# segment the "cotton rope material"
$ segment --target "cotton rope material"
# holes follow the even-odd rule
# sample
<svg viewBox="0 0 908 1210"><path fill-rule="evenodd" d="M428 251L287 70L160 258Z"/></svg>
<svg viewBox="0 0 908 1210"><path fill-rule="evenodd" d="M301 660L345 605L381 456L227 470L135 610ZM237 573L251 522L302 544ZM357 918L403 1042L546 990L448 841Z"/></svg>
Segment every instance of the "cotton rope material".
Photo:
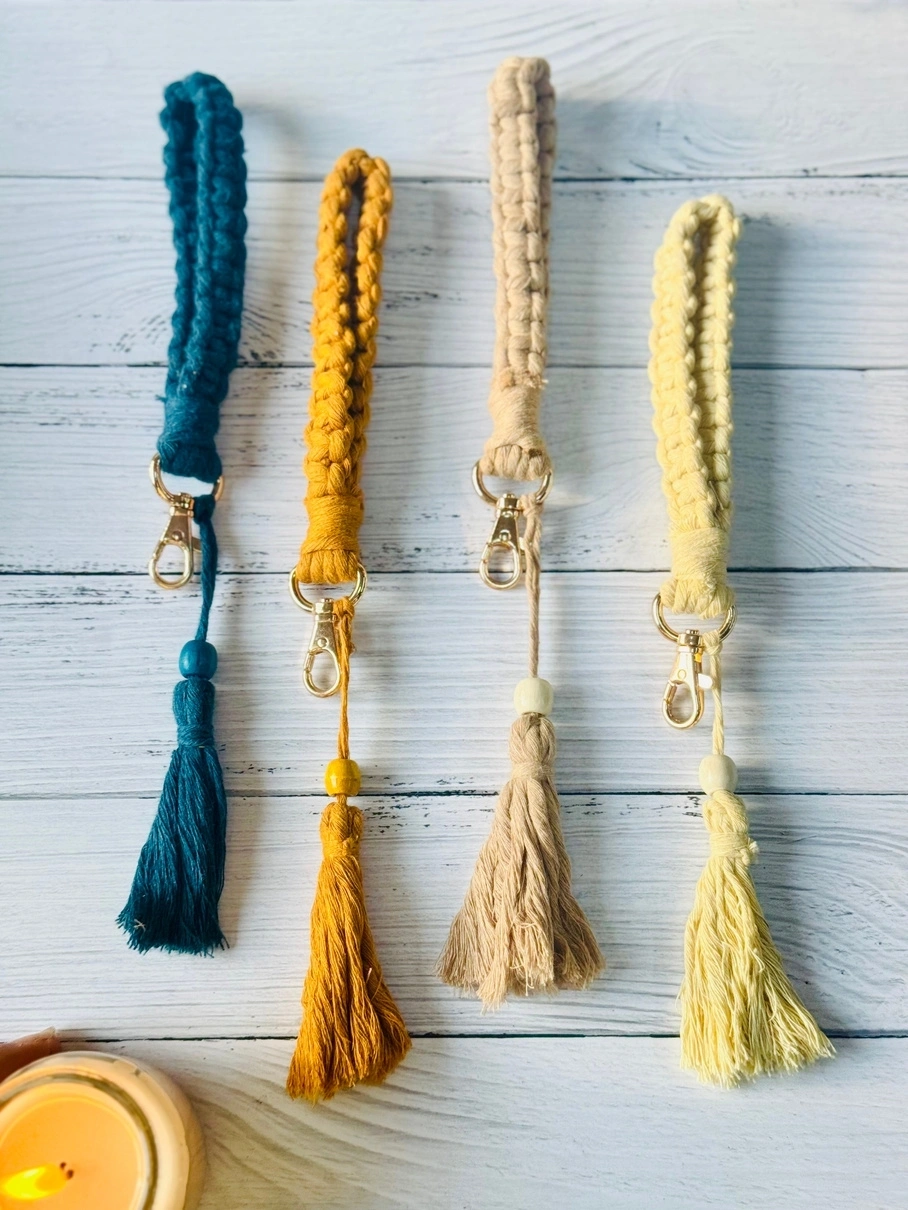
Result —
<svg viewBox="0 0 908 1210"><path fill-rule="evenodd" d="M720 659L721 646L734 621L734 595L727 583L727 555L732 506L730 361L735 247L741 226L727 200L711 196L685 204L674 216L655 259L650 371L657 449L668 506L672 569L654 604L657 623L665 636L678 640L678 662L662 708L667 720L682 730L698 720L697 693L711 687L714 705L713 753L700 763L700 781L706 796L703 811L711 852L697 886L685 937L685 972L681 993L682 1063L706 1081L728 1086L762 1074L795 1069L834 1052L786 976L756 894L749 868L758 851L749 834L745 804L735 792L738 770L725 752ZM672 631L664 619L664 608L709 619L725 617L723 625L706 633ZM678 714L673 692L683 687L693 702L688 716ZM703 651L710 657L710 676L699 672Z"/></svg>
<svg viewBox="0 0 908 1210"><path fill-rule="evenodd" d="M288 1094L317 1101L360 1082L380 1083L408 1052L411 1038L383 977L367 916L359 852L364 814L348 800L360 790L360 767L349 757L348 690L355 604L365 587L358 537L364 509L360 481L376 347L382 254L393 198L389 167L384 161L353 149L340 158L324 183L319 219L313 317L314 367L305 463L309 528L290 582L295 601L317 615L304 673L305 684L320 697L341 694L337 757L326 766L325 785L333 799L323 811L320 827L323 855L311 916L310 963L302 995L303 1017L287 1080ZM312 605L302 594L302 584L337 584L354 581L350 595ZM312 675L314 658L324 652L333 657L336 679L328 689L319 688ZM359 218L354 231L353 210L359 204Z"/></svg>
<svg viewBox="0 0 908 1210"><path fill-rule="evenodd" d="M217 571L217 547L212 517L222 487L221 462L214 440L239 341L245 266L246 199L241 116L226 88L216 78L198 73L167 87L161 121L167 136L164 158L176 254L177 289L164 402L165 422L151 469L156 491L171 505L171 518L148 567L154 581L164 588L176 588L192 579L195 549L201 551L201 611L195 638L183 646L178 665L185 679L176 685L172 701L179 734L151 831L140 855L129 899L118 919L135 949L161 948L205 955L226 944L218 920L218 904L224 881L227 810L222 775L213 733L215 693L211 680L217 668L217 649L206 640ZM212 491L196 497L167 490L161 472L212 482ZM173 579L159 568L159 558L168 545L180 549L184 572ZM192 521L198 525L199 538L192 536Z"/></svg>
<svg viewBox="0 0 908 1210"><path fill-rule="evenodd" d="M555 735L549 716L553 707L553 686L538 677L541 507L551 476L551 463L538 424L545 369L549 223L555 138L554 94L545 60L512 58L501 64L490 86L493 238L497 290L494 372L489 404L494 428L474 475L478 491L494 503L482 480L483 473L523 481L542 479L542 487L519 497L508 495L498 500L495 529L480 568L484 580L494 588L515 585L524 569L529 609L528 677L518 684L513 698L518 716L510 735L511 776L499 796L489 837L482 849L463 905L454 921L436 969L444 983L475 992L487 1009L499 1006L508 995L587 986L603 968L603 960L587 919L572 893L570 863L565 846L554 779ZM490 547L509 546L515 569L506 582L495 583L488 566Z"/></svg>

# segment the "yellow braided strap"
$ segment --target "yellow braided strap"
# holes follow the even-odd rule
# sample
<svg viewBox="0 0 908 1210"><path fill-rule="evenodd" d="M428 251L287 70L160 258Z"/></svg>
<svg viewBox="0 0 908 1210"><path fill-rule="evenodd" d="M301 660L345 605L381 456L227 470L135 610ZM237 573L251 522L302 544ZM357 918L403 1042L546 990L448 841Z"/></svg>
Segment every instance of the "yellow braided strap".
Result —
<svg viewBox="0 0 908 1210"><path fill-rule="evenodd" d="M740 224L728 200L715 195L686 203L673 216L655 260L649 367L658 455L669 513L672 572L660 592L667 609L712 618L723 614L735 598L726 581L728 541L731 522L731 466L732 400L730 369L734 262Z"/></svg>
<svg viewBox="0 0 908 1210"><path fill-rule="evenodd" d="M365 512L359 466L365 449L381 293L382 247L386 237L393 196L388 164L357 149L343 154L325 181L320 207L312 323L314 366L304 469L309 484L305 501L309 519L309 529L301 548L295 576L300 583L337 584L354 580L359 559L358 533ZM361 205L354 244L351 252L350 216L357 197Z"/></svg>

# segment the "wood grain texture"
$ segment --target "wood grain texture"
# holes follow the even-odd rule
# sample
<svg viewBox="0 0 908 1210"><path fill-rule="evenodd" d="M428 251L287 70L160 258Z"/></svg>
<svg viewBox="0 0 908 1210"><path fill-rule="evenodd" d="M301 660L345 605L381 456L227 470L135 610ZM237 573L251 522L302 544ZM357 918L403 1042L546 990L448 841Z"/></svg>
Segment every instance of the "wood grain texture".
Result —
<svg viewBox="0 0 908 1210"><path fill-rule="evenodd" d="M835 372L739 370L735 377L735 519L730 563L736 568L908 567L908 426L903 421L908 379L906 371ZM144 474L160 425L160 368L0 368L0 514L9 519L0 532L0 570L9 573L140 572L167 515ZM473 493L468 474L487 430L487 371L479 368L383 369L377 375L364 477L367 512L361 543L370 572L475 571L494 514ZM647 570L668 565L665 510L656 460L646 371L553 369L550 374L543 419L557 473L545 516L544 567L557 570ZM304 369L235 371L218 441L227 471L227 490L217 517L222 570L286 573L305 529L302 430L308 405L309 373ZM44 505L49 491L64 483L73 517L106 517L105 524L61 524L58 514Z"/></svg>
<svg viewBox="0 0 908 1210"><path fill-rule="evenodd" d="M905 173L908 169L903 117L908 99L903 59L908 23L904 6L825 0L821 17L815 5L762 0L760 4L730 5L719 0L545 4L542 0L460 0L306 3L87 3L4 6L2 25L8 52L0 99L7 120L0 129L0 160L6 173L24 175L159 176L161 133L155 122L165 84L201 67L223 77L243 110L252 174L321 177L346 146L364 145L405 175L487 176L485 90L499 60L512 53L548 56L559 97L558 174L587 177Z"/></svg>
<svg viewBox="0 0 908 1210"><path fill-rule="evenodd" d="M134 864L156 806L154 799L95 798L8 800L0 804L4 841L0 862L5 907L0 919L0 949L9 970L30 969L28 987L13 979L0 983L0 1023L11 1036L53 1023L83 1037L291 1036L298 1029L302 981L308 961L308 919L321 851L317 823L325 798L230 798L227 878L220 917L232 948L207 961L156 952L135 954L114 922L127 894ZM575 887L607 958L607 971L588 991L512 1000L500 1012L483 1015L477 1002L439 984L432 971L492 820L493 799L462 796L361 798L367 818L363 855L370 915L385 973L411 1030L418 1034L676 1034L684 925L708 847L697 794L652 796L565 796L562 807ZM762 853L754 872L766 914L798 990L828 1030L858 1033L908 1030L908 892L903 873L908 853L908 818L905 797L773 796L751 797L752 827ZM30 961L39 936L42 961Z"/></svg>
<svg viewBox="0 0 908 1210"><path fill-rule="evenodd" d="M550 1210L555 1205L577 1210L700 1210L705 1206L745 1208L783 1204L796 1210L900 1209L904 1203L908 1040L843 1041L838 1057L794 1078L773 1080L731 1093L703 1088L678 1068L678 1046L674 1040L590 1038L553 1041L448 1039L419 1042L383 1088L362 1088L317 1108L288 1101L282 1089L290 1042L131 1043L113 1048L159 1064L183 1082L198 1108L206 1131L211 1169L201 1210L240 1205L272 1210L317 1206L332 1210L420 1210L429 1202L434 1210Z"/></svg>
<svg viewBox="0 0 908 1210"><path fill-rule="evenodd" d="M904 692L904 573L756 573L736 578L740 619L724 660L729 752L740 766L743 788L792 792L888 793L904 790L904 737L908 730L908 700ZM157 794L174 740L170 701L180 646L194 631L198 606L194 593L163 594L145 577L14 577L0 579L0 679L17 690L0 698L0 752L7 794ZM493 594L473 575L375 576L357 614L351 719L352 746L368 793L457 790L496 792L506 774L513 685L525 674L526 613L523 593ZM677 790L696 787L696 766L709 747L708 733L672 733L660 717L661 695L673 660L673 648L655 632L649 612L658 574L565 574L543 580L542 671L555 683L559 786L564 792ZM301 686L301 661L312 623L289 599L284 576L220 577L210 636L219 649L217 732L228 786L235 793L321 793L324 763L333 751L337 703L314 700Z"/></svg>
<svg viewBox="0 0 908 1210"><path fill-rule="evenodd" d="M864 368L905 366L908 323L908 246L902 236L908 181L754 181L710 179L692 182L558 184L554 196L549 352L552 366L644 366L647 360L653 256L673 211L690 196L718 189L727 193L746 220L739 250L735 359L737 365ZM0 362L14 363L109 364L165 362L173 304L173 255L164 188L159 181L64 181L0 180L0 272L6 285L0 327ZM483 182L399 182L386 252L378 357L382 365L490 366L493 340L493 283L488 188ZM247 284L240 353L250 363L310 363L310 297L319 183L260 183L250 186Z"/></svg>

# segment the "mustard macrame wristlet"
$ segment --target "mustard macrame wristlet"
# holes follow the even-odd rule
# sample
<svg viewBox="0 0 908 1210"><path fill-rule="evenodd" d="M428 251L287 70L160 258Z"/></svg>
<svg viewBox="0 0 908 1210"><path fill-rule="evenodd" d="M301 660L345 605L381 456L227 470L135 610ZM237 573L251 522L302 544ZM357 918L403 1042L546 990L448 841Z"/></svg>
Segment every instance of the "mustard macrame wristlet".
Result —
<svg viewBox="0 0 908 1210"><path fill-rule="evenodd" d="M728 1086L765 1073L795 1069L834 1052L786 976L756 894L749 868L758 851L749 834L745 804L735 792L738 770L725 754L720 651L735 622L734 594L727 582L727 555L731 518L731 395L730 366L734 259L740 224L726 199L712 196L685 204L674 216L655 259L650 371L657 449L669 514L672 572L654 602L654 618L661 633L677 643L676 661L663 698L663 717L678 730L694 726L703 714L705 689L713 690L713 753L700 763L700 781L706 796L703 812L710 839L710 856L698 883L685 937L685 973L681 993L682 1064L709 1081ZM717 629L675 631L665 619L665 610L723 620ZM701 671L704 654L711 663L708 677Z"/></svg>
<svg viewBox="0 0 908 1210"><path fill-rule="evenodd" d="M402 1018L385 983L367 917L359 850L364 815L348 801L360 788L360 769L350 757L347 709L354 609L367 584L357 539L364 511L359 472L368 421L380 297L381 254L393 200L390 172L385 162L353 149L340 158L325 183L320 207L313 322L314 366L306 458L308 531L289 583L295 602L316 617L304 668L304 684L318 697L341 694L337 757L327 765L325 784L333 799L323 813L320 827L323 855L311 917L311 956L302 996L303 1018L287 1081L288 1094L316 1101L359 1082L380 1083L406 1055L411 1043ZM347 597L309 601L301 589L308 584L338 585L349 581L355 585ZM330 659L333 681L325 687L315 677L315 663L321 654ZM352 253L348 237L351 212L358 200L360 207Z"/></svg>
<svg viewBox="0 0 908 1210"><path fill-rule="evenodd" d="M495 528L481 559L480 575L491 588L510 588L525 574L529 609L529 674L516 688L514 702L518 715L510 734L511 777L498 798L490 835L481 852L463 906L453 922L437 971L445 983L475 992L486 1007L498 1007L508 994L586 987L604 966L593 932L571 890L571 872L560 822L560 806L554 782L555 735L549 716L553 706L553 686L538 677L541 508L551 482L552 466L538 425L545 370L549 224L555 137L554 96L547 62L537 58L512 58L501 64L490 87L493 236L497 289L494 373L489 403L494 429L473 475L478 493L496 508ZM542 483L538 490L519 496L490 494L484 475ZM510 571L502 579L491 566L498 550L511 559Z"/></svg>

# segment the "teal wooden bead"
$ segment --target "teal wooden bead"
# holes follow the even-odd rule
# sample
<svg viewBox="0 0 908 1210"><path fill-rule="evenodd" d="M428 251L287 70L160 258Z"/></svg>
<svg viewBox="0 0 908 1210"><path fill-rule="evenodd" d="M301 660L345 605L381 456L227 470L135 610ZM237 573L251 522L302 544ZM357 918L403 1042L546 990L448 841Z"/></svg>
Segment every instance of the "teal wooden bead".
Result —
<svg viewBox="0 0 908 1210"><path fill-rule="evenodd" d="M218 661L217 651L213 644L203 640L195 639L186 643L181 651L179 659L179 670L184 677L197 676L206 679L211 679L216 672Z"/></svg>

